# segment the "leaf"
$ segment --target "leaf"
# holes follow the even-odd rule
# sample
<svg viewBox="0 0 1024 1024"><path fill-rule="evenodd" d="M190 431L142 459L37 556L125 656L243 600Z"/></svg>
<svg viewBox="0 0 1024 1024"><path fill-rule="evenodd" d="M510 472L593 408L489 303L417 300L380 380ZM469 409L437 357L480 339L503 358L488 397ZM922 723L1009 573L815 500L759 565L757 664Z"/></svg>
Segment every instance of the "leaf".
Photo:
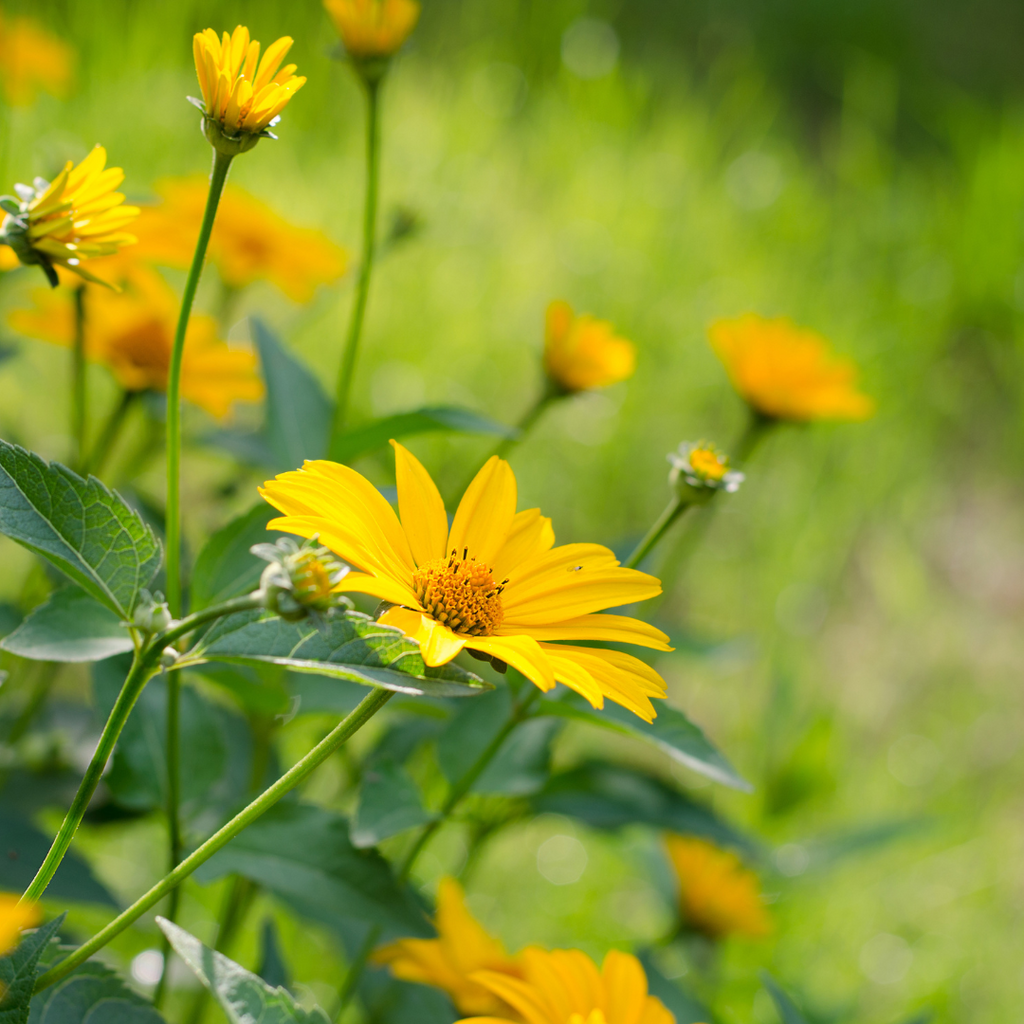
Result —
<svg viewBox="0 0 1024 1024"><path fill-rule="evenodd" d="M761 970L759 974L762 984L769 994L781 1019L782 1024L809 1024L808 1020L798 1008L795 1003L787 993L783 991L771 975L766 970Z"/></svg>
<svg viewBox="0 0 1024 1024"><path fill-rule="evenodd" d="M536 792L544 786L549 777L553 742L562 727L562 723L554 719L540 718L521 722L504 742L492 761L472 788L473 792L514 796L525 796Z"/></svg>
<svg viewBox="0 0 1024 1024"><path fill-rule="evenodd" d="M240 613L218 620L190 652L191 657L240 663L269 663L287 666L297 671L329 676L369 686L377 686L412 695L451 696L471 696L492 688L489 684L454 664L431 669L424 665L418 644L404 636L401 631L378 623L363 613L337 610L320 629L308 621L289 623L258 610Z"/></svg>
<svg viewBox="0 0 1024 1024"><path fill-rule="evenodd" d="M611 730L634 735L653 742L678 762L706 777L732 788L746 792L752 791L753 787L737 773L727 760L707 738L702 730L681 711L659 701L657 708L657 716L653 723L647 723L626 709L607 701L602 711L597 711L576 694L566 693L557 698L543 701L538 707L537 714L559 716L590 723Z"/></svg>
<svg viewBox="0 0 1024 1024"><path fill-rule="evenodd" d="M28 1024L160 1024L165 1020L149 1002L133 991L109 968L97 961L88 961L75 970L72 974L45 990L33 999Z"/></svg>
<svg viewBox="0 0 1024 1024"><path fill-rule="evenodd" d="M378 1024L451 1024L464 1016L457 1013L444 993L439 990L420 984L401 981L395 978L387 970L371 969L364 972L359 985L359 999L367 1009L368 1020Z"/></svg>
<svg viewBox="0 0 1024 1024"><path fill-rule="evenodd" d="M935 822L926 817L879 822L830 836L819 837L801 844L806 849L808 870L822 870L830 868L845 858L873 852L888 845L920 834L934 827Z"/></svg>
<svg viewBox="0 0 1024 1024"><path fill-rule="evenodd" d="M232 1024L330 1024L327 1015L317 1007L310 1011L303 1010L285 989L272 987L222 954L211 950L183 929L160 916L156 921L179 957L190 967L211 993Z"/></svg>
<svg viewBox="0 0 1024 1024"><path fill-rule="evenodd" d="M0 602L0 637L8 636L23 620L23 614L16 606L7 602Z"/></svg>
<svg viewBox="0 0 1024 1024"><path fill-rule="evenodd" d="M51 839L37 828L28 817L7 806L1 806L0 811L0 891L21 892L27 888L51 846ZM89 903L117 907L115 900L93 874L88 864L73 849L68 851L56 872L47 890L48 898L75 903Z"/></svg>
<svg viewBox="0 0 1024 1024"><path fill-rule="evenodd" d="M518 430L468 409L451 406L432 406L379 419L348 432L336 441L331 453L332 460L346 463L384 447L391 440L428 432L440 431L508 438L518 437Z"/></svg>
<svg viewBox="0 0 1024 1024"><path fill-rule="evenodd" d="M647 976L649 994L656 996L674 1016L676 1024L701 1024L712 1019L711 1011L694 997L682 989L673 981L664 976L655 963L649 950L644 950L638 955Z"/></svg>
<svg viewBox="0 0 1024 1024"><path fill-rule="evenodd" d="M546 787L532 799L532 807L538 813L555 813L574 818L598 829L615 830L631 824L644 824L661 830L704 837L719 845L737 848L748 854L758 852L757 845L710 809L656 776L622 765L593 761L560 773L551 778Z"/></svg>
<svg viewBox="0 0 1024 1024"><path fill-rule="evenodd" d="M273 919L269 917L264 920L261 935L261 952L260 965L257 973L270 986L276 988L288 988L290 984L290 973L281 950L277 927Z"/></svg>
<svg viewBox="0 0 1024 1024"><path fill-rule="evenodd" d="M247 513L233 520L213 534L199 553L191 579L191 610L197 611L255 590L266 563L252 554L250 549L254 544L266 542L272 543L284 534L266 529L267 523L280 514L263 501Z"/></svg>
<svg viewBox="0 0 1024 1024"><path fill-rule="evenodd" d="M38 974L40 957L62 925L66 914L61 915L24 936L18 946L0 959L0 992L4 993L0 999L0 1024L28 1024L29 1006Z"/></svg>
<svg viewBox="0 0 1024 1024"><path fill-rule="evenodd" d="M359 801L351 828L351 839L354 846L361 849L374 846L385 839L433 820L437 816L428 812L423 806L420 794L413 781L401 765L391 760L382 760L365 769L359 792Z"/></svg>
<svg viewBox="0 0 1024 1024"><path fill-rule="evenodd" d="M391 935L431 936L430 924L409 889L398 885L387 862L374 850L357 850L349 840L349 822L341 815L311 805L280 802L198 869L195 878L205 883L225 875L238 874L258 883L281 898L301 915L335 927L339 920L348 919L380 924Z"/></svg>
<svg viewBox="0 0 1024 1024"><path fill-rule="evenodd" d="M47 559L100 603L125 618L131 610L139 590L149 584L160 566L162 555L160 544L139 516L121 498L92 476L87 481L60 464L50 463L20 447L0 440L0 532Z"/></svg>
<svg viewBox="0 0 1024 1024"><path fill-rule="evenodd" d="M289 352L278 338L262 320L253 317L250 321L253 339L256 345L267 390L264 436L274 461L273 471L291 470L301 466L304 460L324 458L333 414L333 404L312 372Z"/></svg>
<svg viewBox="0 0 1024 1024"><path fill-rule="evenodd" d="M131 636L118 616L77 587L67 586L53 593L46 602L34 609L18 628L0 641L0 648L25 658L41 661L68 662L96 661L133 650L134 645Z"/></svg>

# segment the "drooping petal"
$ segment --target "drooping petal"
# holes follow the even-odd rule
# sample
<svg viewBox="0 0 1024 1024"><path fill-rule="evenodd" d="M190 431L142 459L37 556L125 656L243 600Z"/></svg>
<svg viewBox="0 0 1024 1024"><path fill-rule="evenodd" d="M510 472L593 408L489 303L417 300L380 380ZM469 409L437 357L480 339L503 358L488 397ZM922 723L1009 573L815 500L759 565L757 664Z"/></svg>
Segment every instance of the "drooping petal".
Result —
<svg viewBox="0 0 1024 1024"><path fill-rule="evenodd" d="M461 553L467 548L470 556L487 565L493 565L496 556L506 541L514 518L517 495L515 478L508 463L493 455L478 473L467 489L455 514L447 546Z"/></svg>
<svg viewBox="0 0 1024 1024"><path fill-rule="evenodd" d="M394 440L390 440L395 452L399 512L403 529L407 535L414 560L419 566L430 560L443 558L447 552L448 522L443 500L433 480L419 461L403 446Z"/></svg>
<svg viewBox="0 0 1024 1024"><path fill-rule="evenodd" d="M633 644L662 651L672 651L667 634L647 623L631 617L609 614L592 614L549 624L525 626L505 623L497 631L499 635L521 631L540 641L585 640L599 640Z"/></svg>
<svg viewBox="0 0 1024 1024"><path fill-rule="evenodd" d="M386 611L379 619L382 623L394 626L402 630L405 634L419 643L424 663L431 667L443 665L452 660L466 645L466 639L456 634L447 627L427 615L404 608L395 607Z"/></svg>
<svg viewBox="0 0 1024 1024"><path fill-rule="evenodd" d="M497 658L518 670L542 690L547 691L554 687L555 679L549 658L538 643L530 637L521 635L508 637L466 637L464 643L467 648L474 649Z"/></svg>

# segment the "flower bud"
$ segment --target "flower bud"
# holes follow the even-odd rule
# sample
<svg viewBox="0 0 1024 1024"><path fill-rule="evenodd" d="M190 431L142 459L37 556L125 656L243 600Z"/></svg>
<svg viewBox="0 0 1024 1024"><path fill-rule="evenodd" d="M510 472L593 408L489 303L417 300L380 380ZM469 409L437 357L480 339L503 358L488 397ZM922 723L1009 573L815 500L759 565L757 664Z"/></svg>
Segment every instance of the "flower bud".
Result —
<svg viewBox="0 0 1024 1024"><path fill-rule="evenodd" d="M133 625L146 634L153 634L168 629L174 621L163 594L159 592L152 594L147 590L143 589L140 593L138 602L133 613Z"/></svg>
<svg viewBox="0 0 1024 1024"><path fill-rule="evenodd" d="M328 549L318 545L315 538L299 544L291 538L282 538L275 544L259 544L251 548L252 553L269 562L261 577L260 588L264 596L264 607L288 621L299 621L311 614L328 612L339 602L333 590L349 572L349 567L336 558Z"/></svg>
<svg viewBox="0 0 1024 1024"><path fill-rule="evenodd" d="M677 451L669 454L667 458L672 467L669 474L669 483L681 499L690 504L701 504L709 500L719 489L731 493L736 492L745 478L742 472L730 470L728 457L717 451L712 444L701 442L681 442Z"/></svg>

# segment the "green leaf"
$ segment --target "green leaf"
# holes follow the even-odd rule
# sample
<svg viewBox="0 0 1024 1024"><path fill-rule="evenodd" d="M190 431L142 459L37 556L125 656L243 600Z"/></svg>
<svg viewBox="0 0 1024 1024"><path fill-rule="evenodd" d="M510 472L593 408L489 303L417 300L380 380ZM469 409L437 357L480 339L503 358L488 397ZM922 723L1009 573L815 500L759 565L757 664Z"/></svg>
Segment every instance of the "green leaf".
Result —
<svg viewBox="0 0 1024 1024"><path fill-rule="evenodd" d="M425 666L418 645L396 629L378 623L363 613L338 610L326 620L321 629L309 621L290 623L255 609L218 620L190 652L190 657L239 663L269 663L287 666L296 671L334 677L368 686L377 686L412 695L449 696L470 696L492 689L489 684L454 664L431 669Z"/></svg>
<svg viewBox="0 0 1024 1024"><path fill-rule="evenodd" d="M279 803L198 869L195 878L205 883L228 874L239 874L265 887L306 917L334 927L344 919L380 924L391 935L430 936L430 924L410 890L396 881L387 862L374 850L356 850L349 838L349 822L341 815L307 804Z"/></svg>
<svg viewBox="0 0 1024 1024"><path fill-rule="evenodd" d="M649 992L660 1000L675 1017L675 1024L701 1024L712 1019L711 1011L693 996L683 990L673 981L665 977L654 962L650 950L645 950L638 955L647 975Z"/></svg>
<svg viewBox="0 0 1024 1024"><path fill-rule="evenodd" d="M48 560L98 601L123 618L128 616L139 590L149 584L160 566L162 554L159 542L137 514L117 495L92 476L86 481L62 465L48 462L20 447L0 440L0 532Z"/></svg>
<svg viewBox="0 0 1024 1024"><path fill-rule="evenodd" d="M576 694L566 693L556 698L543 701L538 707L537 714L565 717L643 738L654 743L678 762L712 780L741 791L750 792L754 788L739 775L720 751L708 740L703 731L682 712L661 701L656 704L657 716L653 723L647 723L626 709L609 701L605 703L603 710L597 711Z"/></svg>
<svg viewBox="0 0 1024 1024"><path fill-rule="evenodd" d="M0 891L21 892L27 888L50 848L52 839L39 830L28 817L7 806L1 806L0 811ZM88 864L72 848L64 857L47 890L48 897L71 903L89 903L117 907L115 900L93 874Z"/></svg>
<svg viewBox="0 0 1024 1024"><path fill-rule="evenodd" d="M789 995L782 989L767 971L763 970L758 973L762 984L770 996L780 1017L783 1024L810 1024L806 1018Z"/></svg>
<svg viewBox="0 0 1024 1024"><path fill-rule="evenodd" d="M24 617L20 609L14 605L7 602L0 602L0 637L8 636L22 622Z"/></svg>
<svg viewBox="0 0 1024 1024"><path fill-rule="evenodd" d="M266 406L265 438L274 461L274 471L292 470L301 466L304 460L323 458L326 453L327 440L333 416L333 404L312 372L288 351L280 340L261 319L253 318L250 322L253 337L259 356L267 391Z"/></svg>
<svg viewBox="0 0 1024 1024"><path fill-rule="evenodd" d="M42 992L32 1000L28 1024L162 1024L164 1019L149 1002L133 991L108 967L94 960L83 964L70 975Z"/></svg>
<svg viewBox="0 0 1024 1024"><path fill-rule="evenodd" d="M351 839L354 846L361 849L377 845L382 840L431 821L436 816L428 812L423 806L420 794L413 781L401 765L391 760L381 760L365 769L359 791L359 803L351 826Z"/></svg>
<svg viewBox="0 0 1024 1024"><path fill-rule="evenodd" d="M543 790L533 798L532 807L538 813L554 813L574 818L598 829L615 830L631 824L644 824L661 830L704 837L719 845L736 848L747 854L758 853L758 846L707 807L656 776L626 766L594 761L554 775Z"/></svg>
<svg viewBox="0 0 1024 1024"><path fill-rule="evenodd" d="M178 955L192 970L211 993L232 1024L330 1024L327 1015L317 1007L310 1011L303 1010L285 989L272 987L222 954L211 950L183 929L161 917L156 917L157 923Z"/></svg>
<svg viewBox="0 0 1024 1024"><path fill-rule="evenodd" d="M0 999L0 1024L27 1024L33 992L39 970L39 960L51 939L57 933L63 922L66 914L65 913L23 937L19 945L6 955L0 958L0 992L4 993Z"/></svg>
<svg viewBox="0 0 1024 1024"><path fill-rule="evenodd" d="M266 563L252 554L250 549L254 544L266 542L272 543L284 534L266 530L267 523L280 514L265 502L261 502L247 513L233 520L213 535L199 553L191 579L191 610L197 611L250 592L256 589Z"/></svg>
<svg viewBox="0 0 1024 1024"><path fill-rule="evenodd" d="M290 972L281 950L277 927L273 919L269 917L264 920L261 935L261 946L260 965L257 973L267 984L274 988L290 988Z"/></svg>
<svg viewBox="0 0 1024 1024"><path fill-rule="evenodd" d="M336 442L331 457L337 461L347 463L384 447L392 439L398 439L428 432L440 431L508 438L519 436L516 429L465 408L448 406L435 406L397 414L377 420L348 432Z"/></svg>
<svg viewBox="0 0 1024 1024"><path fill-rule="evenodd" d="M133 650L133 640L118 616L77 587L69 586L53 593L46 602L34 609L18 628L0 641L0 648L19 656L33 660L61 662L83 662L96 661Z"/></svg>

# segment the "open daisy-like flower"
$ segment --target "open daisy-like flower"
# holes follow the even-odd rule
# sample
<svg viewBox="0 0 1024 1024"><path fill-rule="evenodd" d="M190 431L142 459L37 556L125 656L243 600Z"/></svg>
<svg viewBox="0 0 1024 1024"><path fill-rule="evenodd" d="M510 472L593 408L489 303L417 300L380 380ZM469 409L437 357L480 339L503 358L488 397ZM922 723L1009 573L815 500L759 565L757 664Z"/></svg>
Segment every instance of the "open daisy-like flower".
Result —
<svg viewBox="0 0 1024 1024"><path fill-rule="evenodd" d="M600 320L588 314L576 315L568 303L560 300L550 303L546 313L544 368L549 378L559 390L569 393L609 386L632 377L636 366L636 349L632 342L616 335L614 327L609 322Z"/></svg>
<svg viewBox="0 0 1024 1024"><path fill-rule="evenodd" d="M671 466L669 477L670 485L681 492L684 488L691 501L708 500L718 489L734 494L745 479L744 473L730 469L728 457L716 450L714 446L704 441L681 443L676 452L669 453L667 458Z"/></svg>
<svg viewBox="0 0 1024 1024"><path fill-rule="evenodd" d="M306 462L302 469L280 475L261 487L260 494L284 515L268 527L318 540L361 571L348 574L337 590L366 593L392 605L379 619L419 642L426 665L439 666L449 662L463 649L517 669L544 692L563 682L599 709L606 697L651 722L656 713L650 699L665 697L665 682L641 660L616 650L573 646L565 641L621 641L661 651L670 650L665 633L636 619L597 612L651 598L662 592L659 579L619 565L612 551L600 545L579 543L555 547L551 523L537 508L516 513L517 483L508 463L493 455L469 485L450 528L442 497L426 470L403 446L395 442L399 515L369 481L350 468L328 461Z"/></svg>
<svg viewBox="0 0 1024 1024"><path fill-rule="evenodd" d="M239 24L231 35L225 32L221 38L210 28L194 36L194 59L202 96L200 107L204 113L204 132L213 146L233 156L252 148L260 137L273 137L268 131L295 94L307 82L305 77L295 75L296 64L281 66L294 41L289 37L282 37L268 47L260 60L260 43L250 39L249 29Z"/></svg>
<svg viewBox="0 0 1024 1024"><path fill-rule="evenodd" d="M124 229L140 214L137 207L124 205L125 196L116 190L125 178L121 168L106 168L107 153L103 147L98 146L76 167L70 160L52 183L38 177L32 186L19 184L14 187L19 197L0 197L0 205L7 214L0 229L0 242L10 246L23 264L40 266L54 288L59 282L55 267L63 267L90 281L106 284L82 266L83 261L113 254L137 239Z"/></svg>
<svg viewBox="0 0 1024 1024"><path fill-rule="evenodd" d="M414 28L420 15L420 4L414 0L324 0L324 5L336 28L349 55L358 60L388 58L399 50Z"/></svg>
<svg viewBox="0 0 1024 1024"><path fill-rule="evenodd" d="M457 1024L504 1024L508 1019L528 1024L675 1024L675 1018L659 999L649 994L646 974L637 957L614 949L607 954L600 969L589 956L578 950L554 950L550 952L531 947L520 953L524 977L520 979L499 972L480 971L472 978L510 1006L514 1012L501 1016L483 1016L464 1019Z"/></svg>

